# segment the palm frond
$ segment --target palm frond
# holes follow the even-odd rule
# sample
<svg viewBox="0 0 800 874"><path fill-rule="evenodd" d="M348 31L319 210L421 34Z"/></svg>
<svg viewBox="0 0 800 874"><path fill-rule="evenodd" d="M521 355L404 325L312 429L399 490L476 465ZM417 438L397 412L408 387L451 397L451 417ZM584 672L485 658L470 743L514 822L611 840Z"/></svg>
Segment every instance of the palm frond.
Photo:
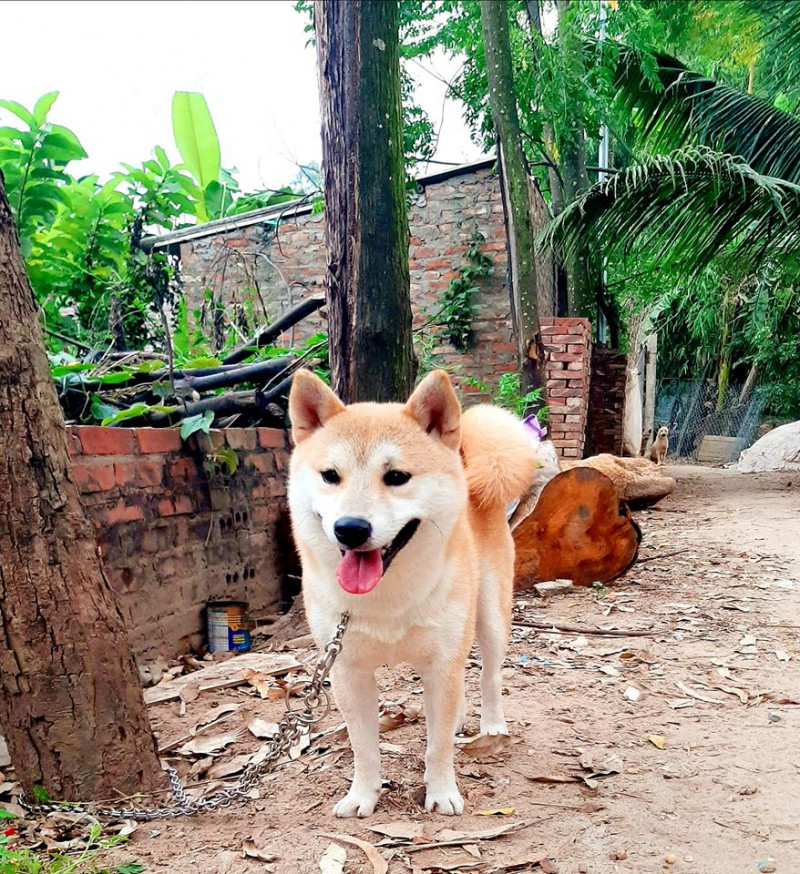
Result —
<svg viewBox="0 0 800 874"><path fill-rule="evenodd" d="M602 251L605 256L622 258L632 253L654 267L677 269L685 276L698 276L714 258L723 254L735 270L752 271L769 260L779 261L786 270L800 271L800 186L759 173L739 158L692 146L671 156L659 156L622 172L586 192L547 227L539 243L558 249L565 258L586 257L587 253Z"/></svg>
<svg viewBox="0 0 800 874"><path fill-rule="evenodd" d="M800 118L776 108L766 101L690 71L678 60L667 55L642 56L629 49L622 49L615 82L618 88L617 108L623 117L632 116L641 142L649 152L668 152L687 145L700 145L742 158L758 173L800 184Z"/></svg>
<svg viewBox="0 0 800 874"><path fill-rule="evenodd" d="M798 77L800 73L800 5L794 0L738 0L740 7L763 21L762 44L758 65L761 82L775 92L782 92L793 99L796 106L800 88Z"/></svg>

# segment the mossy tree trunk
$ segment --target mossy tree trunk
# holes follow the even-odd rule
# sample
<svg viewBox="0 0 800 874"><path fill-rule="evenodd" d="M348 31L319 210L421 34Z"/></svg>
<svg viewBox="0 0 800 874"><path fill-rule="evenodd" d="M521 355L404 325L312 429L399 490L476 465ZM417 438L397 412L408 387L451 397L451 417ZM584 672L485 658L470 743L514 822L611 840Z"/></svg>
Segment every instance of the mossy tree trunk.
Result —
<svg viewBox="0 0 800 874"><path fill-rule="evenodd" d="M405 184L398 42L398 7L396 2L316 0L314 8L321 107L327 255L328 332L333 387L345 402L406 400L412 388L416 369L413 350L408 253L409 239Z"/></svg>
<svg viewBox="0 0 800 874"><path fill-rule="evenodd" d="M526 388L542 388L542 403L546 403L544 396L544 348L539 324L537 270L532 210L533 186L523 148L515 93L509 36L508 5L506 0L481 0L481 12L491 112L495 131L501 170L501 181L509 254L511 303L520 364Z"/></svg>
<svg viewBox="0 0 800 874"><path fill-rule="evenodd" d="M165 786L124 624L99 559L93 528L85 513L71 474L66 432L46 354L32 291L20 257L19 243L0 173L0 730L6 738L17 776L29 796L35 786L42 786L53 798L75 800L120 797Z"/></svg>

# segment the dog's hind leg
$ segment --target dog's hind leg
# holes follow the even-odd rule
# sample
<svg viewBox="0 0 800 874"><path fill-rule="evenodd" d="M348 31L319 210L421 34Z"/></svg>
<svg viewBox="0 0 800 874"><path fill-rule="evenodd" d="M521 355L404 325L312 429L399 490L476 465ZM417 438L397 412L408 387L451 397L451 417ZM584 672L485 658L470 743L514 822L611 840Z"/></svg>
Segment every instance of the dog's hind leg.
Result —
<svg viewBox="0 0 800 874"><path fill-rule="evenodd" d="M505 569L483 566L477 620L477 638L480 648L482 664L480 684L481 692L481 710L480 731L481 735L509 734L503 711L501 671L509 640L512 603L512 577Z"/></svg>
<svg viewBox="0 0 800 874"><path fill-rule="evenodd" d="M338 817L366 817L372 814L379 798L381 786L380 765L378 702L377 687L373 670L347 668L338 661L332 671L331 676L336 702L344 717L354 755L354 775L350 790L334 807L333 812Z"/></svg>

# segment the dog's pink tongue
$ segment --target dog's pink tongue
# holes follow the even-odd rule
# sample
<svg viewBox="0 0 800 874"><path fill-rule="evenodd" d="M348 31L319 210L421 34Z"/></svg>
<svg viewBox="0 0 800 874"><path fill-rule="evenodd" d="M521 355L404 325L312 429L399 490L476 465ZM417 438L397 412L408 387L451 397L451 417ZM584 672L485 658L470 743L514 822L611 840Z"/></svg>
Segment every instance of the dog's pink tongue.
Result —
<svg viewBox="0 0 800 874"><path fill-rule="evenodd" d="M339 583L346 592L353 594L364 594L370 592L379 582L383 573L383 563L380 549L365 551L347 550L338 567L337 574Z"/></svg>

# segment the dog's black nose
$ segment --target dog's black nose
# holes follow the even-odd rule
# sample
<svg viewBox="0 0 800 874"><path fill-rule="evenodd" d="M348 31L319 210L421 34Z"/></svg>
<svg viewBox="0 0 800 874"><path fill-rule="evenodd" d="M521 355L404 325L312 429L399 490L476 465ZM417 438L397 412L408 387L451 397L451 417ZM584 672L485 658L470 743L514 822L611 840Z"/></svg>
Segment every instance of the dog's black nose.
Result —
<svg viewBox="0 0 800 874"><path fill-rule="evenodd" d="M364 545L370 539L372 532L371 524L365 519L356 517L342 517L334 523L334 533L337 539L342 546L349 549L355 549Z"/></svg>

